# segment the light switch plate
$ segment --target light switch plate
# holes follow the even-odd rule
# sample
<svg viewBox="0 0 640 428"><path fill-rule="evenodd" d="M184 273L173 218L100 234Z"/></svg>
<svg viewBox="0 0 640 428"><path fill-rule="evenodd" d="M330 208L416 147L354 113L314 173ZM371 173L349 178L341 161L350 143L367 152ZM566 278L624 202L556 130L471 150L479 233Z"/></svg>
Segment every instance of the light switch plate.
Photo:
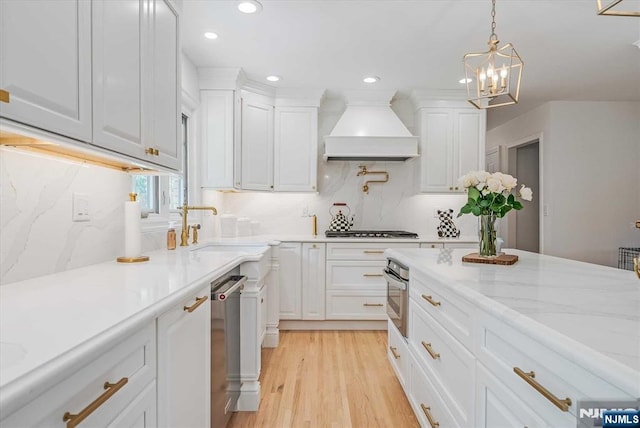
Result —
<svg viewBox="0 0 640 428"><path fill-rule="evenodd" d="M89 195L80 193L73 193L72 202L72 221L77 222L90 221L91 217L89 199Z"/></svg>

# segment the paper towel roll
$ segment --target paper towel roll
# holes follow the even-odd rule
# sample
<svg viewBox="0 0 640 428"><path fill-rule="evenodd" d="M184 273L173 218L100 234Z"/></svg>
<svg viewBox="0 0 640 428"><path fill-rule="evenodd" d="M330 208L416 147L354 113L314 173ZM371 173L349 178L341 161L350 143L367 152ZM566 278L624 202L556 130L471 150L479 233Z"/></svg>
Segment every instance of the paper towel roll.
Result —
<svg viewBox="0 0 640 428"><path fill-rule="evenodd" d="M137 257L141 255L141 240L140 207L138 201L133 200L125 202L124 213L124 235L125 240L124 257L131 258Z"/></svg>

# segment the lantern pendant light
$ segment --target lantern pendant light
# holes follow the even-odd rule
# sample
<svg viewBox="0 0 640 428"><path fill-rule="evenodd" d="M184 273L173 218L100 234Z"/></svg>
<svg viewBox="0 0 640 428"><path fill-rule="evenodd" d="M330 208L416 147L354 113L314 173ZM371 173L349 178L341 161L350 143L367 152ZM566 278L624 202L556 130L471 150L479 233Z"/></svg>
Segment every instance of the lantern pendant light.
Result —
<svg viewBox="0 0 640 428"><path fill-rule="evenodd" d="M608 0L604 5L602 0L596 0L597 6L597 15L620 16L633 16L640 17L640 10L638 7L638 3L636 0L635 2L636 5L635 10L632 5L634 1L629 1L623 2L623 0ZM617 4L623 4L622 8L627 5L631 9L625 9L621 10L616 8Z"/></svg>
<svg viewBox="0 0 640 428"><path fill-rule="evenodd" d="M495 0L492 0L492 13L491 34L488 42L489 50L481 53L467 53L463 59L467 89L468 101L479 109L484 109L518 103L523 62L513 46L509 43L498 48L499 41L495 32Z"/></svg>

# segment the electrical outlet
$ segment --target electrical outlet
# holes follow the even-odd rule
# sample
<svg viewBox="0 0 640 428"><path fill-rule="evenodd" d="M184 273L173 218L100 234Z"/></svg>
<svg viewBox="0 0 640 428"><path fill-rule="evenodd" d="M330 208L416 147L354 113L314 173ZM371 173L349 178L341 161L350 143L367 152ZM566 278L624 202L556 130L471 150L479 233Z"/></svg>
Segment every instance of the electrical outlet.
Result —
<svg viewBox="0 0 640 428"><path fill-rule="evenodd" d="M545 204L544 206L543 204L543 216L549 216L550 210L549 205Z"/></svg>
<svg viewBox="0 0 640 428"><path fill-rule="evenodd" d="M89 195L85 194L77 193L73 193L72 202L72 221L76 222L91 221L91 216L89 202Z"/></svg>

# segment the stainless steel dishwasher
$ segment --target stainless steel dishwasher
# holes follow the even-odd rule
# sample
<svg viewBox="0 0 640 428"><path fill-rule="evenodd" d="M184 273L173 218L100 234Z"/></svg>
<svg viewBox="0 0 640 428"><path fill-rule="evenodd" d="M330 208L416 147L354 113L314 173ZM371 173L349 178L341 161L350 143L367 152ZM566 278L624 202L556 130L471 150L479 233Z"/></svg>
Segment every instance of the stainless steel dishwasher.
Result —
<svg viewBox="0 0 640 428"><path fill-rule="evenodd" d="M236 406L239 395L240 380L240 295L247 276L233 275L237 270L211 284L211 428L224 428L228 422Z"/></svg>

